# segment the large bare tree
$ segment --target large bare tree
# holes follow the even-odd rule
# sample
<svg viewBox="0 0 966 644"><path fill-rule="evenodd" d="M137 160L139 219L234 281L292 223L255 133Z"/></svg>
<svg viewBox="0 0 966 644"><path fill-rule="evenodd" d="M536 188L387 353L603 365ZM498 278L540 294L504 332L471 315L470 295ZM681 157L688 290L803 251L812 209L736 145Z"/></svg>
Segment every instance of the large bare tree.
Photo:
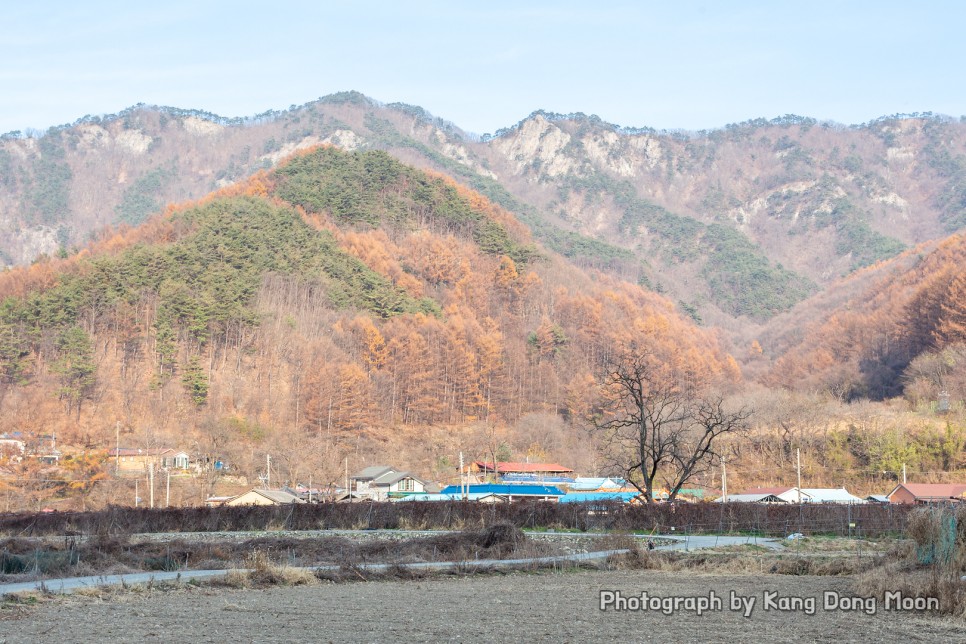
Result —
<svg viewBox="0 0 966 644"><path fill-rule="evenodd" d="M620 354L605 366L601 380L603 402L591 422L606 463L611 469L622 473L628 481L641 491L647 502L653 502L657 485L662 481L669 489L669 501L673 501L681 488L718 462L718 439L724 435L740 433L746 429L750 412L743 408L731 410L723 397L645 350Z"/></svg>

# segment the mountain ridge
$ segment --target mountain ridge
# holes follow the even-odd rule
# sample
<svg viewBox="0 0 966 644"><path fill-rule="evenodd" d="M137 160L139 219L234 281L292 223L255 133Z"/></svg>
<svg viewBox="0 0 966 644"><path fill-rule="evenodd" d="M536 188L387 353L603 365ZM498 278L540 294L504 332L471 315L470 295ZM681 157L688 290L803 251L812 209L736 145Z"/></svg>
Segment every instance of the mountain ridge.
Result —
<svg viewBox="0 0 966 644"><path fill-rule="evenodd" d="M283 111L271 111L246 119L228 119L195 110L136 107L109 118L91 117L32 141L5 139L0 148L0 227L11 231L0 251L25 263L37 252L62 253L105 224L136 223L168 202L198 197L270 168L297 150L326 142L350 150L382 149L405 162L444 173L513 213L545 247L560 252L578 265L601 270L668 295L682 313L705 326L719 327L740 344L761 333L766 322L850 273L959 228L966 198L966 125L934 114L895 115L848 127L795 116L753 120L698 133L662 132L646 128L623 128L580 113L564 115L538 110L495 136L476 137L417 106L381 103L356 92L344 92Z"/></svg>

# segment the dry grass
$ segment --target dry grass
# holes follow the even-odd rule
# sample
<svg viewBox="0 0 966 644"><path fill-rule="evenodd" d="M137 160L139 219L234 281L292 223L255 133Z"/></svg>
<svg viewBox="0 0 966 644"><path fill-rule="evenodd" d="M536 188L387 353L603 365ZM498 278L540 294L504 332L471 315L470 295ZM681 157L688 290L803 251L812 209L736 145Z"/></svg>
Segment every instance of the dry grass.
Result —
<svg viewBox="0 0 966 644"><path fill-rule="evenodd" d="M834 556L823 557L819 556L802 557L780 553L760 551L744 552L733 549L722 551L706 551L686 553L679 552L651 551L635 547L628 555L618 555L610 559L610 566L619 569L642 569L666 572L688 572L706 574L797 575L838 576L852 575L872 569L878 564L875 559Z"/></svg>
<svg viewBox="0 0 966 644"><path fill-rule="evenodd" d="M904 597L933 597L939 599L940 612L966 618L966 589L961 578L966 571L966 506L933 508L920 508L910 513L907 523L907 535L911 540L899 543L884 559L882 565L857 577L856 588L861 594L883 598L886 592L901 592Z"/></svg>
<svg viewBox="0 0 966 644"><path fill-rule="evenodd" d="M224 577L208 582L212 585L243 589L255 587L276 586L293 586L310 585L318 583L318 579L312 571L287 565L279 565L272 562L264 552L252 551L247 560L248 569L233 569L228 571Z"/></svg>

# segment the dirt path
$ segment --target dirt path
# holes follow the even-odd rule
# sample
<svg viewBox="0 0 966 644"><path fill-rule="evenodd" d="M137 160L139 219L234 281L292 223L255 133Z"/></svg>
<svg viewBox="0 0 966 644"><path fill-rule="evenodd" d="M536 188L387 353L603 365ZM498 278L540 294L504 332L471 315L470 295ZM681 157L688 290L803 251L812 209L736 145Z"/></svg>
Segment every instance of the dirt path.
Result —
<svg viewBox="0 0 966 644"><path fill-rule="evenodd" d="M850 595L848 578L769 576L702 576L640 571L585 571L405 581L332 584L259 590L236 590L209 588L123 593L107 601L86 597L73 597L22 610L4 609L0 640L7 642L166 641L218 642L391 641L433 642L442 641L650 641L673 642L736 641L804 642L815 641L966 641L966 622L908 612L886 612L878 605L876 614L822 611L822 593L828 590ZM725 601L722 610L711 610L700 616L687 609L669 616L653 612L602 612L599 608L600 590L620 590L627 596L707 596L712 590ZM817 597L816 613L769 611L760 606L767 591L777 591L780 596ZM748 618L728 607L730 593L756 598L757 607Z"/></svg>

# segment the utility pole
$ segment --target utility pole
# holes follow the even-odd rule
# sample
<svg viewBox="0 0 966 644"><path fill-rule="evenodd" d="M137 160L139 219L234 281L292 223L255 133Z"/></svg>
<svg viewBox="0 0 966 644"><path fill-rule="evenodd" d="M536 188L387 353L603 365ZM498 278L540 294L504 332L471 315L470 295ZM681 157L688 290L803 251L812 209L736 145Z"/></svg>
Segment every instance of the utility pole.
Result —
<svg viewBox="0 0 966 644"><path fill-rule="evenodd" d="M726 461L725 457L722 457L722 498L724 503L727 503L728 499L727 485L726 470Z"/></svg>
<svg viewBox="0 0 966 644"><path fill-rule="evenodd" d="M906 484L906 465L907 464L903 463L902 470L903 484Z"/></svg>
<svg viewBox="0 0 966 644"><path fill-rule="evenodd" d="M801 467L800 452L800 448L796 448L797 460L797 472L798 488L797 486L798 494L798 500L800 504L802 502L801 481Z"/></svg>
<svg viewBox="0 0 966 644"><path fill-rule="evenodd" d="M166 471L166 489L165 508L170 507L170 467Z"/></svg>
<svg viewBox="0 0 966 644"><path fill-rule="evenodd" d="M135 479L135 507L136 509L139 505L139 479Z"/></svg>
<svg viewBox="0 0 966 644"><path fill-rule="evenodd" d="M149 467L149 482L150 490L149 494L150 504L150 508L154 509L154 465L152 462Z"/></svg>
<svg viewBox="0 0 966 644"><path fill-rule="evenodd" d="M271 459L270 454L266 454L266 489L271 489L270 479L271 473Z"/></svg>
<svg viewBox="0 0 966 644"><path fill-rule="evenodd" d="M460 496L463 501L467 498L466 483L464 477L464 462L463 453L461 450L459 453L459 462L460 484Z"/></svg>
<svg viewBox="0 0 966 644"><path fill-rule="evenodd" d="M348 458L346 455L345 460L345 490L347 495L347 499L351 502L351 491L349 488L348 462Z"/></svg>

